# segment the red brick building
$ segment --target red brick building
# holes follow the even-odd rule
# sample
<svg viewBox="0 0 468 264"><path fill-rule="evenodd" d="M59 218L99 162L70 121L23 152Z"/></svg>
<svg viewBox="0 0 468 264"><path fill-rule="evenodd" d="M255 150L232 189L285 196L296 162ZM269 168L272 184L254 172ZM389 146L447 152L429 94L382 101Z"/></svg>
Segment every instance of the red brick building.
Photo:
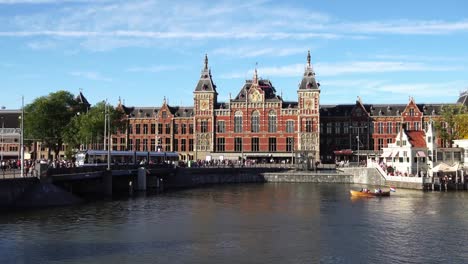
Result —
<svg viewBox="0 0 468 264"><path fill-rule="evenodd" d="M181 160L208 159L226 159L235 160L243 157L247 159L290 162L296 154L301 152L323 162L332 162L338 159L348 159L357 160L356 156L374 155L393 142L395 137L403 126L410 131L423 131L430 120L440 120L443 107L450 104L417 104L412 97L407 104L364 104L360 97L354 104L320 105L320 85L316 81L309 52L303 76L297 91L297 101L285 101L278 95L271 81L259 77L256 69L251 81L247 79L235 97L226 102L218 102L218 90L213 80L206 55L200 77L194 89L193 107L170 106L164 99L162 106L146 108L121 106L128 118L128 130L112 137L113 150L162 150L179 152ZM457 104L468 105L468 92L461 94ZM444 143L439 141L439 147L445 147Z"/></svg>
<svg viewBox="0 0 468 264"><path fill-rule="evenodd" d="M160 149L179 152L181 160L206 159L224 159L237 160L242 157L246 159L290 162L293 158L295 152L303 152L315 159L319 159L319 126L320 122L319 109L320 90L311 64L309 52L303 77L298 89L298 100L294 102L286 102L278 95L271 81L259 78L256 69L252 80L247 80L234 98L230 98L228 102L219 102L217 88L213 81L206 56L200 78L194 90L194 107L174 107L167 104L165 99L161 107L144 108L120 106L128 116L128 130L112 137L112 141L114 150L155 150Z"/></svg>

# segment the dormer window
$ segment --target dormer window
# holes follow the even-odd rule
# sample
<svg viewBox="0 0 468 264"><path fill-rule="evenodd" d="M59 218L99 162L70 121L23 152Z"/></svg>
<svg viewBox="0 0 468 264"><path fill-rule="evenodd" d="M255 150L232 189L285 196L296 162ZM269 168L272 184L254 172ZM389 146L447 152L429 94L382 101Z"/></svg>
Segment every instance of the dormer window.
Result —
<svg viewBox="0 0 468 264"><path fill-rule="evenodd" d="M409 111L409 115L412 116L414 116L414 110L412 107Z"/></svg>
<svg viewBox="0 0 468 264"><path fill-rule="evenodd" d="M206 84L203 85L203 90L206 90L204 91L208 90L208 85Z"/></svg>

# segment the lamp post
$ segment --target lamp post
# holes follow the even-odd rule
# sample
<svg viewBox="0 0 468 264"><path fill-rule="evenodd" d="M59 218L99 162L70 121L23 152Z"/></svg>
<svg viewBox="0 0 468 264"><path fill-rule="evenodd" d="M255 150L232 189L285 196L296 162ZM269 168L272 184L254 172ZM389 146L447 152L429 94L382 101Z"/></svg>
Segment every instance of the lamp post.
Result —
<svg viewBox="0 0 468 264"><path fill-rule="evenodd" d="M21 167L20 165L21 173L21 177L24 177L24 96L22 96L22 103L21 122L21 127L20 131L21 135L20 139L21 157Z"/></svg>
<svg viewBox="0 0 468 264"><path fill-rule="evenodd" d="M4 140L4 118L2 115L1 120L2 124L1 137L1 150L0 161L3 161L3 156Z"/></svg>
<svg viewBox="0 0 468 264"><path fill-rule="evenodd" d="M363 125L365 126L351 126L351 128L356 128L357 130L357 134L356 138L357 142L357 157L358 165L359 167L360 157L360 129L367 128L367 125Z"/></svg>

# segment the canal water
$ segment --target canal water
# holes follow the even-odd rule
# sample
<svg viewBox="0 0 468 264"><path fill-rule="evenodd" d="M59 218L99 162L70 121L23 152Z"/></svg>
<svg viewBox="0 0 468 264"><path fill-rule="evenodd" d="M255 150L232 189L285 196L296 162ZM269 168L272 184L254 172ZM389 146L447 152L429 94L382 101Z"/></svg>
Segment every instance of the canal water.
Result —
<svg viewBox="0 0 468 264"><path fill-rule="evenodd" d="M447 193L398 190L389 198L371 198L352 200L349 195L349 188L361 188L357 185L304 183L298 184L277 184L256 184L224 185L165 193L160 195L96 202L78 206L44 209L25 212L2 213L0 217L0 263L224 263L468 263L468 192L451 192Z"/></svg>

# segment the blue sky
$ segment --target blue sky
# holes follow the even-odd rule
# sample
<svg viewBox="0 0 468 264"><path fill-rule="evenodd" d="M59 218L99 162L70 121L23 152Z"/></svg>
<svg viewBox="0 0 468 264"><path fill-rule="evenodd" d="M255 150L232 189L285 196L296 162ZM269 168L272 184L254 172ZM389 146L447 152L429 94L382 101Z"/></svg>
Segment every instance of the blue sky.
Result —
<svg viewBox="0 0 468 264"><path fill-rule="evenodd" d="M226 1L190 1L34 0L0 0L0 105L10 109L21 108L21 95L28 104L37 97L59 90L67 90L76 95L81 90L92 104L107 98L111 103L116 104L120 96L129 106L160 106L165 95L171 105L193 105L193 91L197 83L206 52L221 102L228 100L230 92L234 97L247 79L251 79L257 62L259 76L270 80L285 100L297 100L297 88L303 74L308 49L310 50L317 79L321 84L321 104L353 103L359 95L365 103L407 103L410 95L419 103L440 103L455 102L460 92L468 89L468 1L388 1L362 0L292 1L242 0Z"/></svg>

